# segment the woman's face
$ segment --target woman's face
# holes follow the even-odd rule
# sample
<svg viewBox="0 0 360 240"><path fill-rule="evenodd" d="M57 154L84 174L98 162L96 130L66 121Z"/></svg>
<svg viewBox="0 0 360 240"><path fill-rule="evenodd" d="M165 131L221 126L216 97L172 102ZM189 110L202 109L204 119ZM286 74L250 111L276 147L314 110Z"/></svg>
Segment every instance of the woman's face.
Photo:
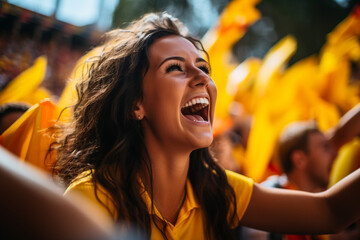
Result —
<svg viewBox="0 0 360 240"><path fill-rule="evenodd" d="M177 36L168 36L157 40L149 47L149 68L143 80L143 100L139 105L145 115L142 121L146 143L154 141L170 150L174 148L178 150L193 150L209 146L213 140L212 127L216 98L216 87L210 76L210 66L191 42L184 38Z"/></svg>

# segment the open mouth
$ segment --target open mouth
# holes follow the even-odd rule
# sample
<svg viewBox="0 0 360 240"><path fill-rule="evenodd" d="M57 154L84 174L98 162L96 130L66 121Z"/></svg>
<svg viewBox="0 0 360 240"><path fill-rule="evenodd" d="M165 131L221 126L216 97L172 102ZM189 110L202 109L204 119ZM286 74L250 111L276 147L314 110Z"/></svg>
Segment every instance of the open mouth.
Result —
<svg viewBox="0 0 360 240"><path fill-rule="evenodd" d="M185 104L181 109L182 114L187 118L193 121L200 122L208 122L208 114L209 100L206 98L194 98Z"/></svg>

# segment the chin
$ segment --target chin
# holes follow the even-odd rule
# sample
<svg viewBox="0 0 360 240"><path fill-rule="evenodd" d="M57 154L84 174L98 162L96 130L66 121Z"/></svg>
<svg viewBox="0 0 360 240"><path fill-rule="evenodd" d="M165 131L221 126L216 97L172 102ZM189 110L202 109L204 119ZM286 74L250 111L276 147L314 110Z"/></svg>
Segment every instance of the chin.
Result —
<svg viewBox="0 0 360 240"><path fill-rule="evenodd" d="M197 138L198 139L194 140L193 145L195 147L194 150L208 147L212 144L213 140L212 134L211 137L207 137Z"/></svg>

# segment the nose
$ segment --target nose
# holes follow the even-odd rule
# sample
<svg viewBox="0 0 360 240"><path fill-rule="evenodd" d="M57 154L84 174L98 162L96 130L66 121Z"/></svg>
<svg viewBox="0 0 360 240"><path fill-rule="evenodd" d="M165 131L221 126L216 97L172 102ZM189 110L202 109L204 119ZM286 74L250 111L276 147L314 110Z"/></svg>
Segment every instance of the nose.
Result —
<svg viewBox="0 0 360 240"><path fill-rule="evenodd" d="M192 73L191 72L192 77L189 84L191 88L192 87L198 87L200 86L207 87L211 78L210 77L210 76L200 69L196 68L191 71Z"/></svg>

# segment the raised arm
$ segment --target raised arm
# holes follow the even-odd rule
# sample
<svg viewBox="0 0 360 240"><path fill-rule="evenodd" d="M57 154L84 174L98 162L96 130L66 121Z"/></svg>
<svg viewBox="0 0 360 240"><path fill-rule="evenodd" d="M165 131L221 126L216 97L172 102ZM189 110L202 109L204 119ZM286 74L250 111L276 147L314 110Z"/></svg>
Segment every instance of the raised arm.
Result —
<svg viewBox="0 0 360 240"><path fill-rule="evenodd" d="M286 190L282 189L268 188L255 184L249 205L241 221L241 224L250 227L272 232L291 234L318 234L335 233L346 227L360 218L360 168L348 176L326 191L321 193L310 193L299 191Z"/></svg>
<svg viewBox="0 0 360 240"><path fill-rule="evenodd" d="M330 143L332 143L332 146L336 148L337 150L346 143L353 139L355 137L360 135L360 103L359 103L346 113L340 120L336 127L332 129L327 133Z"/></svg>

